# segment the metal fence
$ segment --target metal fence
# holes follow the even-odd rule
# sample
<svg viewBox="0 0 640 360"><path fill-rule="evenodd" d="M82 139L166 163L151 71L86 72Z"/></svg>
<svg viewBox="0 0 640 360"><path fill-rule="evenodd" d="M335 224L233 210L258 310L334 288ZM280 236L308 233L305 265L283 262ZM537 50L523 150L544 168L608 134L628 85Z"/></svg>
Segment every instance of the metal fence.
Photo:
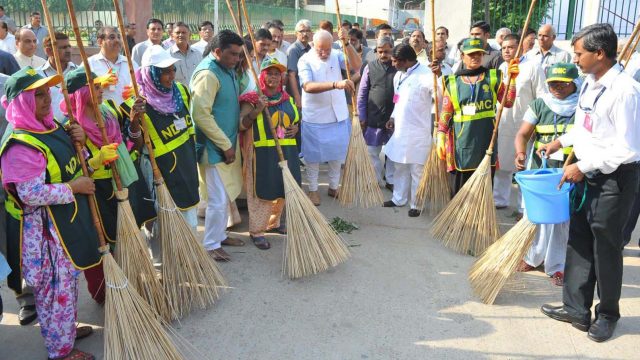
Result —
<svg viewBox="0 0 640 360"><path fill-rule="evenodd" d="M611 24L620 37L627 37L631 35L634 26L640 14L640 1L636 0L613 0L603 0L600 4L598 22L605 22Z"/></svg>

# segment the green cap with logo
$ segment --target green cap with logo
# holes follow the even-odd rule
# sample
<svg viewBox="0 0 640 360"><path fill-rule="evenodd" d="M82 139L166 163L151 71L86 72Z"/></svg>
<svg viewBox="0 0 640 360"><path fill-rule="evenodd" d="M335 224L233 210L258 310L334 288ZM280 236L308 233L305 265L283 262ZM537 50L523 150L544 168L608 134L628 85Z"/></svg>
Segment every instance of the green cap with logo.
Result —
<svg viewBox="0 0 640 360"><path fill-rule="evenodd" d="M574 64L568 63L557 63L547 68L546 73L546 82L572 82L579 77L578 68Z"/></svg>
<svg viewBox="0 0 640 360"><path fill-rule="evenodd" d="M5 94L9 103L24 91L32 90L40 87L46 85L50 87L58 84L62 81L62 77L57 74L49 77L42 77L36 70L29 66L28 66L15 73L6 80L4 87Z"/></svg>
<svg viewBox="0 0 640 360"><path fill-rule="evenodd" d="M486 51L484 48L484 43L482 39L474 38L468 38L463 41L463 43L461 49L464 54L469 54L477 52L481 52L486 53Z"/></svg>
<svg viewBox="0 0 640 360"><path fill-rule="evenodd" d="M67 89L70 94L74 92L87 85L87 81L86 74L84 67L78 67L65 75L65 80ZM109 72L106 74L99 77L94 73L92 71L91 76L95 84L98 84L110 76Z"/></svg>
<svg viewBox="0 0 640 360"><path fill-rule="evenodd" d="M275 58L269 57L267 56L262 62L261 67L261 71L263 71L268 68L274 67L278 69L281 73L287 72L287 68L282 64Z"/></svg>

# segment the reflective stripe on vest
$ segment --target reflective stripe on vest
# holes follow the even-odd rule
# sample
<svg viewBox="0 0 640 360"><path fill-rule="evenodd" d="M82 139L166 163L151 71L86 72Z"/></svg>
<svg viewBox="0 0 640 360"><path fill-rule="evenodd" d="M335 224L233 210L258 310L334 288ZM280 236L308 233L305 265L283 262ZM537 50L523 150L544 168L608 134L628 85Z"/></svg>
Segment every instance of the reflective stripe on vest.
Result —
<svg viewBox="0 0 640 360"><path fill-rule="evenodd" d="M260 113L256 119L256 124L258 128L259 140L254 141L254 147L276 147L274 139L267 139L267 134L264 125L263 117L263 113ZM292 97L291 96L289 101L292 106L294 113L294 120L290 123L294 124L299 122L299 114ZM285 146L296 145L296 138L286 138L279 141L281 146Z"/></svg>
<svg viewBox="0 0 640 360"><path fill-rule="evenodd" d="M7 197L5 203L5 209L7 213L8 214L13 218L16 220L20 221L22 219L23 211L18 202L15 198L11 192L7 192L5 193Z"/></svg>
<svg viewBox="0 0 640 360"><path fill-rule="evenodd" d="M554 135L558 126L550 125L535 125L535 130L538 134L543 135ZM572 129L574 125L572 124L568 124L570 125L562 125L563 133L558 135L561 135L567 132Z"/></svg>
<svg viewBox="0 0 640 360"><path fill-rule="evenodd" d="M564 154L566 155L570 154L573 148L571 145L570 147L566 147L562 148ZM534 148L537 149L542 145L546 145L547 144L539 141L535 141L534 144Z"/></svg>
<svg viewBox="0 0 640 360"><path fill-rule="evenodd" d="M478 112L473 115L463 115L458 96L456 76L452 75L448 76L447 79L449 86L449 92L450 98L454 107L454 111L453 122L465 122L489 118L495 118L496 115L495 110L495 106L497 103L497 94L494 90L498 82L497 70L493 69L489 71L489 79L493 102L490 110Z"/></svg>

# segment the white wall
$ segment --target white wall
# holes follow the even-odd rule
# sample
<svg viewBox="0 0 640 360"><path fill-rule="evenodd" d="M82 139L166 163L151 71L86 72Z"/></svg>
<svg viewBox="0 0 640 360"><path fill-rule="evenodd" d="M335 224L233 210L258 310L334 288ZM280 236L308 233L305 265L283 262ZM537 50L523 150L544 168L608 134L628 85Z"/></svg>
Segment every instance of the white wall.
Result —
<svg viewBox="0 0 640 360"><path fill-rule="evenodd" d="M360 18L366 17L368 19L376 18L377 19L389 20L390 0L340 0L340 14L356 16L356 15ZM325 5L319 5L305 6L306 10L332 13L336 13L335 0L325 0ZM361 18L359 21L362 22Z"/></svg>
<svg viewBox="0 0 640 360"><path fill-rule="evenodd" d="M436 27L440 26L444 26L449 29L449 45L454 45L461 39L468 36L471 23L472 2L467 0L433 0L435 3L435 23ZM430 0L426 0L426 5L424 27L426 37L430 42L432 37L431 28L432 30L431 19L431 9Z"/></svg>

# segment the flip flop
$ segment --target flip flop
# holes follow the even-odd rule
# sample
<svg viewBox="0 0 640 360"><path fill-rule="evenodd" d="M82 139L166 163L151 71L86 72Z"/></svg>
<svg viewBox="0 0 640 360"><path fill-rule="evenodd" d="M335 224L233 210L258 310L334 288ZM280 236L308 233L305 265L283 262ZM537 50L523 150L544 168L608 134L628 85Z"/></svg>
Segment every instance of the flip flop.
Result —
<svg viewBox="0 0 640 360"><path fill-rule="evenodd" d="M270 249L271 246L264 236L260 236L254 237L250 235L251 238L253 242L256 247L262 250L266 250Z"/></svg>

